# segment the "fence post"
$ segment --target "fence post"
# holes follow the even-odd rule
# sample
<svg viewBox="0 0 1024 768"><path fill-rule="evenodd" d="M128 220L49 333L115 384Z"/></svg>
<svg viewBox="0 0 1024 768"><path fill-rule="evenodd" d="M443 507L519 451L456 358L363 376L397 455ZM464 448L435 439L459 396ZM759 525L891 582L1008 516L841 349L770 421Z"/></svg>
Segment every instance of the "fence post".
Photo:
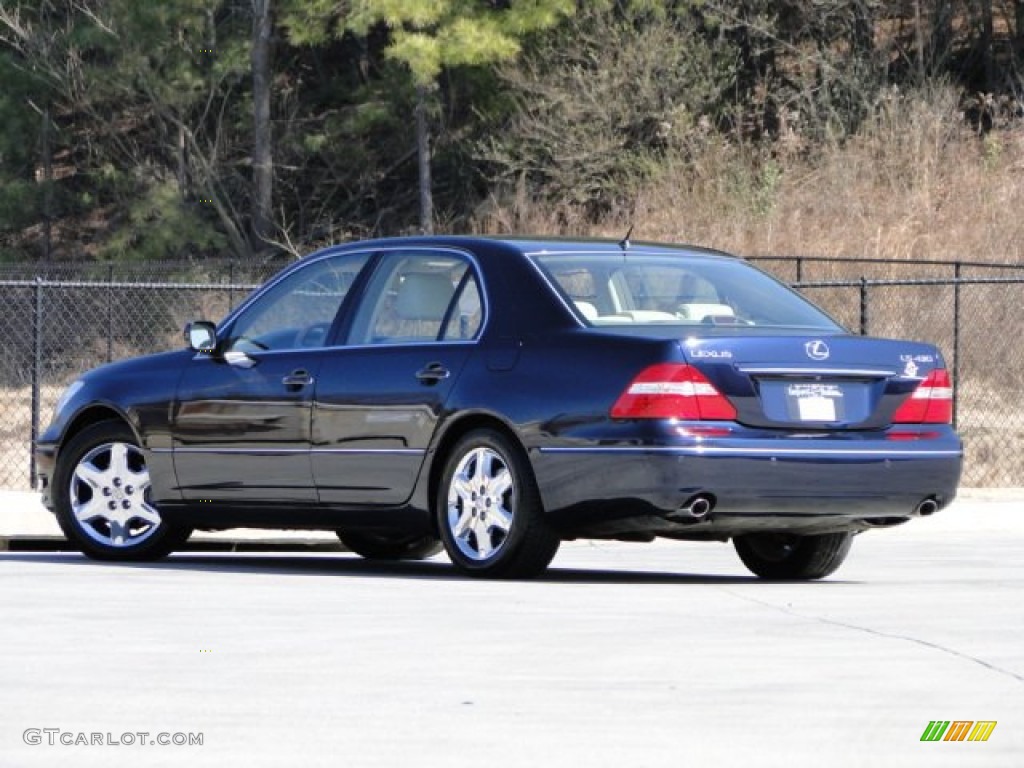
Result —
<svg viewBox="0 0 1024 768"><path fill-rule="evenodd" d="M796 256L796 282L800 284L803 280L803 258L800 256Z"/></svg>
<svg viewBox="0 0 1024 768"><path fill-rule="evenodd" d="M35 450L39 436L40 416L40 398L42 370L43 320L43 284L41 276L35 277L34 294L33 329L33 363L31 373L31 421L30 484L34 490L37 486L37 471L35 455Z"/></svg>
<svg viewBox="0 0 1024 768"><path fill-rule="evenodd" d="M113 340L113 292L112 285L114 278L114 267L111 262L108 267L107 304L107 363L111 362L113 358L113 352L112 348Z"/></svg>
<svg viewBox="0 0 1024 768"><path fill-rule="evenodd" d="M868 331L868 285L866 277L862 276L860 280L860 335L867 335Z"/></svg>
<svg viewBox="0 0 1024 768"><path fill-rule="evenodd" d="M952 373L953 383L953 401L952 424L956 429L958 421L958 396L960 380L960 314L961 286L960 282L962 275L960 261L955 264L954 273L955 279L953 309L954 314L953 329L953 369Z"/></svg>

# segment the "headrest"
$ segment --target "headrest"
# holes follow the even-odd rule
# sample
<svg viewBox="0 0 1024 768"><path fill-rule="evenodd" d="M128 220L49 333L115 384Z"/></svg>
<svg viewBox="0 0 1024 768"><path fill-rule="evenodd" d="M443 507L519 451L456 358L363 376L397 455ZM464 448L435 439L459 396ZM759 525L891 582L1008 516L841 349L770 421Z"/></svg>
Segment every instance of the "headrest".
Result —
<svg viewBox="0 0 1024 768"><path fill-rule="evenodd" d="M447 275L439 273L407 273L399 286L396 301L396 313L402 320L426 320L441 321L455 291L455 286Z"/></svg>

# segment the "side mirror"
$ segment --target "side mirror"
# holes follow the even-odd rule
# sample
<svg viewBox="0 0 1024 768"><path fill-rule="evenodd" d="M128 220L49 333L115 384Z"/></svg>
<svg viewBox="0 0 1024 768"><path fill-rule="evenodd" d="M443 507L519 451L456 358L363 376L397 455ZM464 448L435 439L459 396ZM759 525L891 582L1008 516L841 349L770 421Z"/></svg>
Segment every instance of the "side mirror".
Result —
<svg viewBox="0 0 1024 768"><path fill-rule="evenodd" d="M216 330L214 324L207 321L195 321L187 324L184 330L184 337L186 342L190 348L196 351L206 353L210 353L215 350L217 345Z"/></svg>

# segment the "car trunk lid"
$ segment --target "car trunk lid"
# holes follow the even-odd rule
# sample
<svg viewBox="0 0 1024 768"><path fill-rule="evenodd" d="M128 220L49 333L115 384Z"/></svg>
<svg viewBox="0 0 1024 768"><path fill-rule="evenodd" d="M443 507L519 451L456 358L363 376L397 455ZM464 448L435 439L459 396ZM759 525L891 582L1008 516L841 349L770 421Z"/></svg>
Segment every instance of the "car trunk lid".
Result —
<svg viewBox="0 0 1024 768"><path fill-rule="evenodd" d="M879 429L889 426L901 404L936 370L944 367L940 353L928 344L852 336L786 336L766 338L751 335L685 339L681 345L688 363L696 367L737 410L736 421L755 427L843 430Z"/></svg>

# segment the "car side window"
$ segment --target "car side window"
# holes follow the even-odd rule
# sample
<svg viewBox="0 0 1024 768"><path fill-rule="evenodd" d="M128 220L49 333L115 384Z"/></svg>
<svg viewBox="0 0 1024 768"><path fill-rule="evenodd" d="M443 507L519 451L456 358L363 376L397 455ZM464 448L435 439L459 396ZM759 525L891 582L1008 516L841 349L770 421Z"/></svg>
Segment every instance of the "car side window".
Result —
<svg viewBox="0 0 1024 768"><path fill-rule="evenodd" d="M468 340L476 337L482 323L482 302L477 278L468 262L460 257L433 253L396 254L386 258L371 281L354 321L351 342L355 344L372 345L419 343L447 340Z"/></svg>
<svg viewBox="0 0 1024 768"><path fill-rule="evenodd" d="M324 347L335 318L349 290L370 256L366 253L343 254L318 260L286 277L242 313L231 328L228 348L248 352Z"/></svg>

